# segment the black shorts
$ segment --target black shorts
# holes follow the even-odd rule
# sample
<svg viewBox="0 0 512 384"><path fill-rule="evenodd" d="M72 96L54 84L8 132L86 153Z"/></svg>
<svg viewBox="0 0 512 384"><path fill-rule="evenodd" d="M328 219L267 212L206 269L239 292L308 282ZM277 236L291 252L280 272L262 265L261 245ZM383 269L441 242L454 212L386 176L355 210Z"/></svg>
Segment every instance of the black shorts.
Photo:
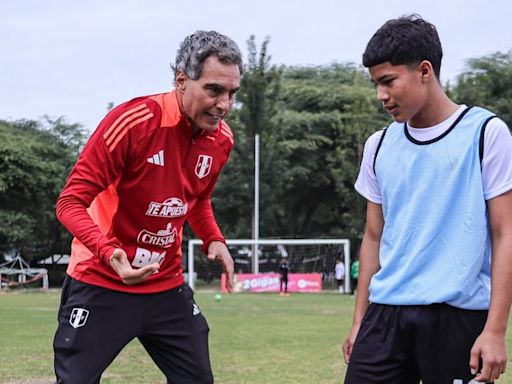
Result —
<svg viewBox="0 0 512 384"><path fill-rule="evenodd" d="M459 309L445 304L439 304L412 306L394 306L375 304L370 304L363 320L353 348L345 379L345 384L418 384L421 380L423 384L440 384L467 383L474 377L469 368L470 351L476 339L482 331L487 318L487 311Z"/></svg>
<svg viewBox="0 0 512 384"><path fill-rule="evenodd" d="M58 318L58 326L53 343L55 356L54 363L57 383L99 383L102 373L114 359L124 346L137 337L153 360L166 377L168 383L205 384L213 383L208 348L208 325L193 299L193 292L187 284L167 291L151 294L133 294L114 291L80 282L67 277L64 283Z"/></svg>

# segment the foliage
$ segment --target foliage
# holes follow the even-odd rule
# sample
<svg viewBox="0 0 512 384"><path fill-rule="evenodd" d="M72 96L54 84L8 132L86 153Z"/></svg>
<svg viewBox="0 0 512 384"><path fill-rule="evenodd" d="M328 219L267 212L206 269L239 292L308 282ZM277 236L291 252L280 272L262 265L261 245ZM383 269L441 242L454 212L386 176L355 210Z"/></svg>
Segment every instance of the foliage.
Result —
<svg viewBox="0 0 512 384"><path fill-rule="evenodd" d="M288 237L348 237L357 242L362 230L364 214L364 202L352 188L357 176L364 142L371 133L387 124L385 115L381 112L375 99L373 88L362 70L350 64L332 64L334 65L305 68L288 68L283 75L282 111L276 117L280 127L280 155L285 159L285 166L282 170L284 208L286 213L280 226L289 230Z"/></svg>
<svg viewBox="0 0 512 384"><path fill-rule="evenodd" d="M458 77L456 85L453 90L454 97L457 102L485 107L495 113L506 122L509 127L512 127L512 110L510 107L512 103L512 50L506 53L499 52L486 56L468 60L468 65L469 69Z"/></svg>
<svg viewBox="0 0 512 384"><path fill-rule="evenodd" d="M358 173L365 140L375 131L391 122L375 98L375 91L363 68L350 63L321 66L281 67L272 64L269 52L270 39L266 37L258 48L253 35L247 41L247 65L235 107L227 119L235 135L235 146L228 164L220 177L212 199L218 222L227 238L251 238L253 233L254 169L254 134L260 134L260 238L329 238L340 237L352 239L352 250L357 250L363 229L366 203L352 188ZM67 123L61 118L54 120L46 118L41 121L0 121L0 247L14 247L30 258L68 252L70 236L55 220L54 202L84 143L84 133L80 125ZM512 55L511 51L468 60L469 69L458 78L454 86L446 84L446 91L456 102L488 107L512 127ZM186 237L194 235L187 230Z"/></svg>
<svg viewBox="0 0 512 384"><path fill-rule="evenodd" d="M61 118L54 120L47 117L41 122L25 120L12 122L0 121L0 245L4 248L15 248L27 259L44 257L51 253L59 253L64 249L68 250L70 237L56 221L54 213L56 199L83 143L84 137L81 127L77 124L69 125Z"/></svg>
<svg viewBox="0 0 512 384"><path fill-rule="evenodd" d="M278 160L273 158L273 136L275 129L272 119L276 112L277 99L279 94L281 73L280 69L270 64L270 57L267 53L267 47L270 41L268 37L263 41L259 53L256 48L255 37L251 36L247 42L249 54L247 67L241 83L241 90L237 96L238 102L228 121L235 134L235 146L228 165L219 180L213 200L218 218L227 237L234 238L252 238L252 233L254 190L254 137L256 133L260 134L261 147L260 152L267 158L260 163L260 206L263 207L261 233L265 236L264 226L269 225L265 215L272 217L273 209L277 207L275 192L267 187L279 183L275 179L280 177L273 167Z"/></svg>
<svg viewBox="0 0 512 384"><path fill-rule="evenodd" d="M362 232L365 203L353 189L365 140L371 133L387 124L387 118L378 105L368 78L361 69L351 64L310 67L276 67L271 65L267 51L269 39L264 41L258 54L252 37L248 40L249 50L248 66L242 82L238 107L231 115L229 122L236 135L236 145L228 166L220 179L214 198L217 216L227 237L251 238L254 182L254 133L260 133L260 238L281 237L302 238L313 237L349 237L357 242Z"/></svg>

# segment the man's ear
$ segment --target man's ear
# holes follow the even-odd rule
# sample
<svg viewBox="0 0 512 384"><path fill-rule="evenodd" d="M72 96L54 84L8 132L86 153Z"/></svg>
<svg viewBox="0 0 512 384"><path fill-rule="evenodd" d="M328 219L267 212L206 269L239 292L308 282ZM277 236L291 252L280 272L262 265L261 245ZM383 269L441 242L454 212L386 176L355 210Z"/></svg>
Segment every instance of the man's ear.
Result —
<svg viewBox="0 0 512 384"><path fill-rule="evenodd" d="M186 86L186 82L188 78L185 73L181 70L180 70L176 73L175 82L175 87L178 91L182 92L185 90Z"/></svg>

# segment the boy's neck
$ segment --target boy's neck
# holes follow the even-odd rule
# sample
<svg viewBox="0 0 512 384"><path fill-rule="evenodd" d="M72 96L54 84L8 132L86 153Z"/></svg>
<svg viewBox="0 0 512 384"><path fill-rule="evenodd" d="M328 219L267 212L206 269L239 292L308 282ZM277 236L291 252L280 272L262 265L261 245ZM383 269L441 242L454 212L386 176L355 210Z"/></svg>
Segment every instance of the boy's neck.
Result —
<svg viewBox="0 0 512 384"><path fill-rule="evenodd" d="M426 128L434 126L442 122L448 118L454 113L456 112L459 106L450 99L448 97L440 85L430 93L431 94L428 101L418 113L412 118L408 122L409 125L415 128Z"/></svg>

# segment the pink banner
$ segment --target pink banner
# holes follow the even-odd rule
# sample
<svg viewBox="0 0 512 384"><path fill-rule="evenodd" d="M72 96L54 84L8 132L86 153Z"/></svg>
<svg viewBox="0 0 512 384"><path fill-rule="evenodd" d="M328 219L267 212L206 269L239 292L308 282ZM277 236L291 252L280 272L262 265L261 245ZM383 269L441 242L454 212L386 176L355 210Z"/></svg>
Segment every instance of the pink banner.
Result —
<svg viewBox="0 0 512 384"><path fill-rule="evenodd" d="M280 275L276 273L266 273L262 274L235 274L234 288L234 292L279 292L280 288ZM292 273L288 275L288 292L320 292L322 288L322 274L318 273L300 274L302 273ZM222 291L226 293L225 284L225 274L222 274L221 283Z"/></svg>

